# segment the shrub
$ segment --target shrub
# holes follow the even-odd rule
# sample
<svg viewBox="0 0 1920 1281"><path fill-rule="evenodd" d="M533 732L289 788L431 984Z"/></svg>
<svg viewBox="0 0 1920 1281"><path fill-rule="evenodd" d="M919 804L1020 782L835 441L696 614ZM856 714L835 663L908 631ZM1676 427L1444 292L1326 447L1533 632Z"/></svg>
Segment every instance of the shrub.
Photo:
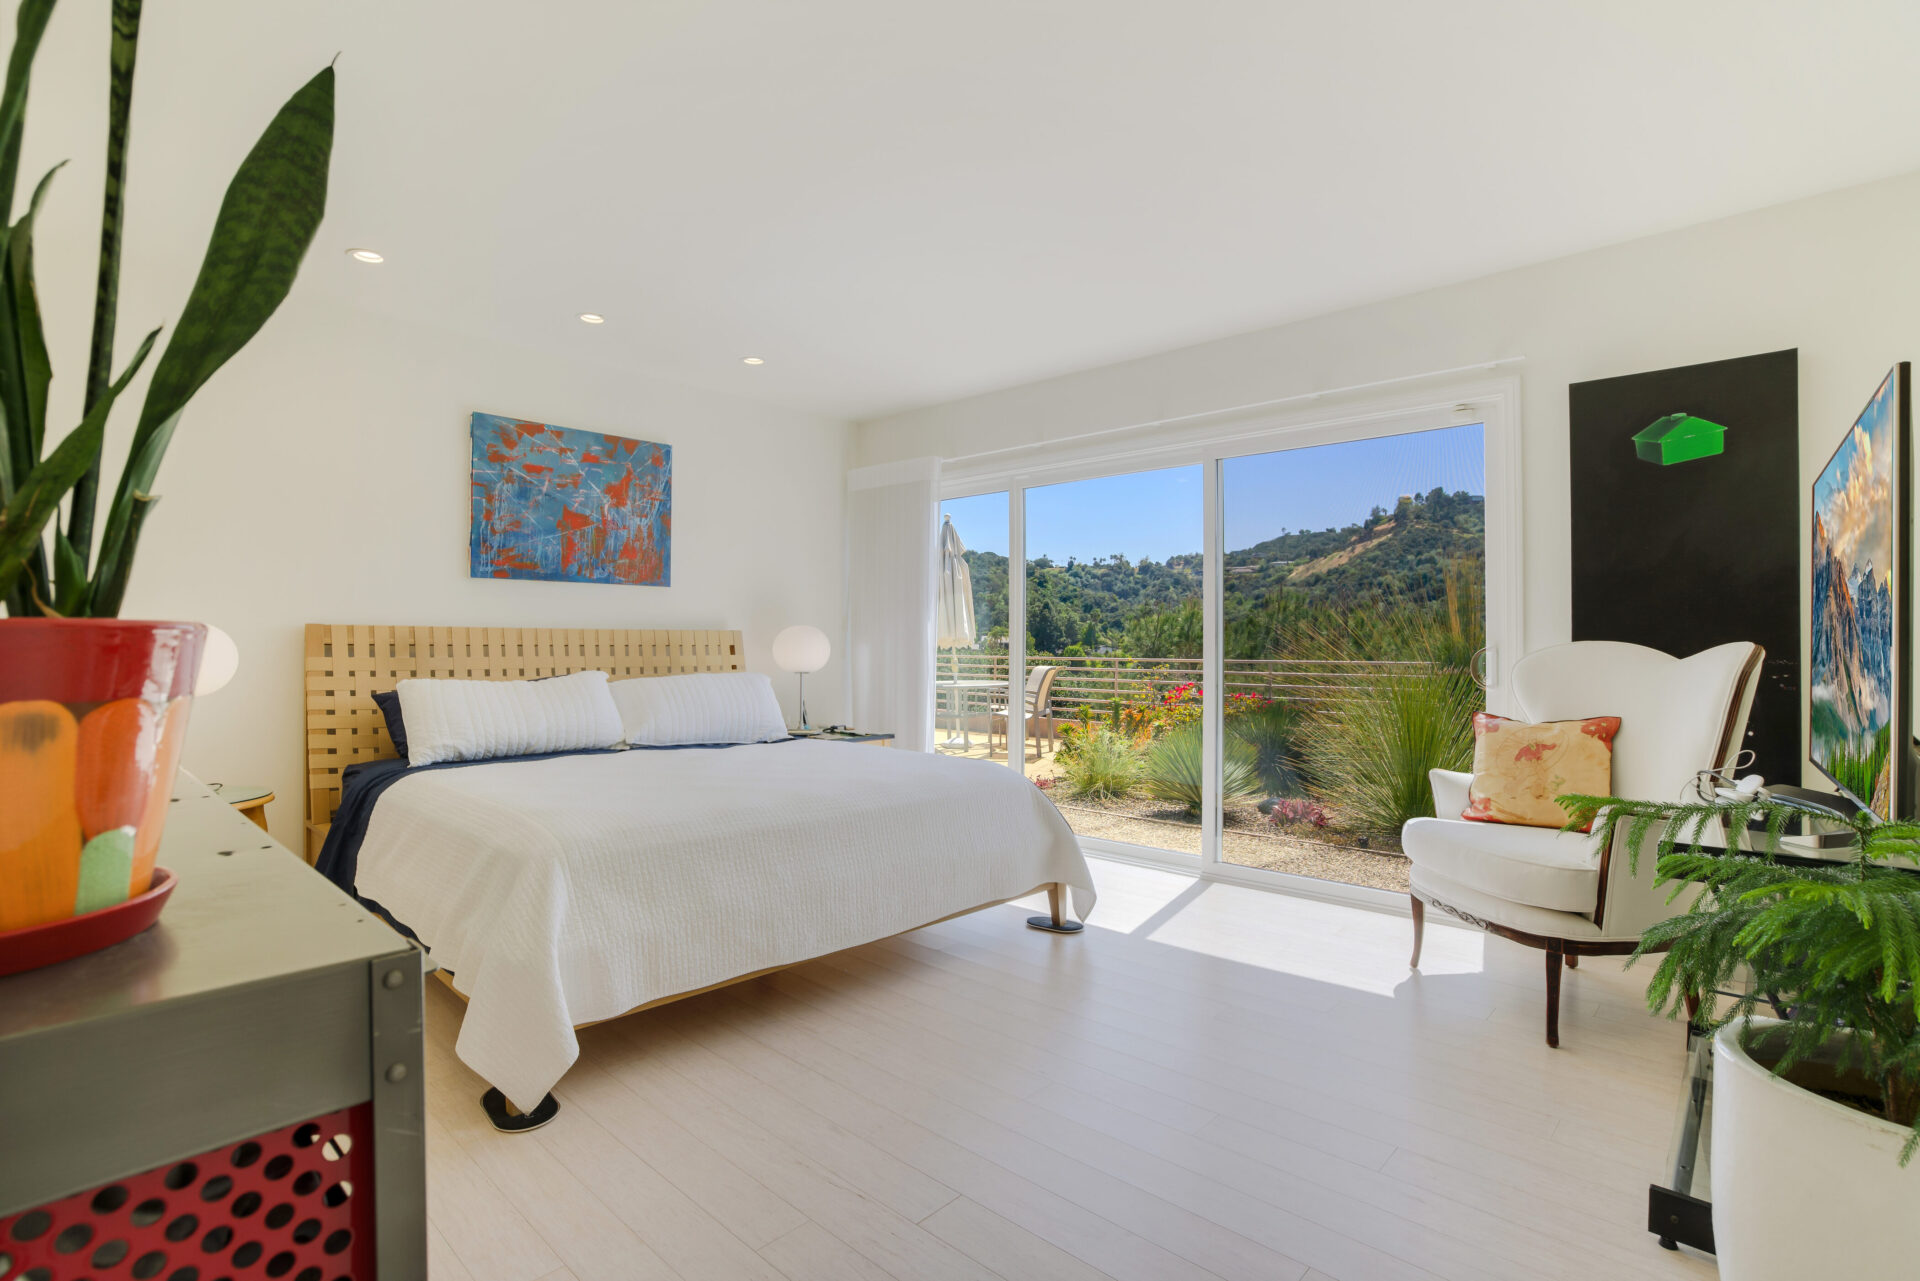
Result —
<svg viewBox="0 0 1920 1281"><path fill-rule="evenodd" d="M1142 767L1140 752L1129 739L1104 727L1077 736L1072 757L1055 756L1073 796L1100 797L1117 797L1131 791L1141 779Z"/></svg>
<svg viewBox="0 0 1920 1281"><path fill-rule="evenodd" d="M1197 814L1201 808L1204 765L1202 730L1198 724L1191 724L1172 729L1156 740L1146 752L1146 792L1157 799L1184 807L1189 814ZM1222 800L1244 799L1261 793L1255 751L1244 742L1228 736L1225 740L1222 764Z"/></svg>
<svg viewBox="0 0 1920 1281"><path fill-rule="evenodd" d="M1170 675L1165 667L1157 667L1137 674L1141 679L1133 687L1124 701L1116 696L1110 703L1111 713L1110 722L1116 730L1134 736L1151 735L1156 737L1169 730L1187 724L1197 724L1202 717L1202 696L1200 683L1190 680L1164 688L1158 683Z"/></svg>
<svg viewBox="0 0 1920 1281"><path fill-rule="evenodd" d="M1123 703L1115 701L1112 722L1117 729L1134 734L1150 734L1156 737L1178 727L1199 723L1203 717L1204 696L1202 684L1197 680L1187 680L1163 689L1154 681L1168 677L1167 668L1157 666L1132 692L1131 700ZM1229 722L1270 707L1274 701L1258 693L1237 692L1228 694L1224 701L1223 712Z"/></svg>
<svg viewBox="0 0 1920 1281"><path fill-rule="evenodd" d="M1444 600L1425 607L1387 609L1368 604L1346 611L1336 619L1295 619L1276 634L1276 656L1325 660L1395 661L1418 665L1376 676L1370 685L1356 690L1345 681L1330 686L1300 735L1300 757L1317 796L1331 805L1345 822L1364 830L1397 831L1409 818L1433 815L1429 769L1470 769L1473 749L1471 719L1484 704L1474 675L1484 638L1482 569L1477 561L1459 559L1445 566Z"/></svg>
<svg viewBox="0 0 1920 1281"><path fill-rule="evenodd" d="M1397 831L1408 819L1434 815L1428 771L1433 768L1470 769L1473 755L1472 716L1482 706L1481 691L1470 677L1461 672L1432 668L1413 674L1396 676L1360 696L1325 706L1306 734L1303 748L1321 796L1355 826L1376 831Z"/></svg>
<svg viewBox="0 0 1920 1281"><path fill-rule="evenodd" d="M1317 802L1303 798L1288 798L1272 802L1272 807L1267 816L1268 822L1277 827L1288 827L1303 825L1319 828L1327 826L1329 818L1326 810Z"/></svg>
<svg viewBox="0 0 1920 1281"><path fill-rule="evenodd" d="M1242 705L1245 710L1238 710L1230 700L1226 722L1227 732L1233 738L1245 743L1253 752L1259 786L1268 797L1298 794L1303 782L1296 743L1305 716L1296 704L1262 698Z"/></svg>

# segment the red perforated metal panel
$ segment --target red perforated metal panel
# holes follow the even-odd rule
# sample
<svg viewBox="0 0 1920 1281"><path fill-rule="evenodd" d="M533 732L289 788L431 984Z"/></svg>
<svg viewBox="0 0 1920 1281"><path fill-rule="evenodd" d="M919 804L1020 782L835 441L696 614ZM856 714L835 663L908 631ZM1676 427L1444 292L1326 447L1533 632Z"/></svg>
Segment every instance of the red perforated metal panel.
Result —
<svg viewBox="0 0 1920 1281"><path fill-rule="evenodd" d="M304 1281L374 1281L371 1106L363 1104L203 1153L0 1220L0 1281L245 1281L260 1277Z"/></svg>

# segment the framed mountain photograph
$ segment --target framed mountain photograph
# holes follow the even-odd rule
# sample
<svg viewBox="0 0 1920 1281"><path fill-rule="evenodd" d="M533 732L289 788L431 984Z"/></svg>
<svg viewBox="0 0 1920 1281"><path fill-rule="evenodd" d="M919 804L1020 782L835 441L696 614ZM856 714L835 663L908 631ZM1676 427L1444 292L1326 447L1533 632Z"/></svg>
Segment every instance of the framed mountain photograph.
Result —
<svg viewBox="0 0 1920 1281"><path fill-rule="evenodd" d="M1909 798L1898 796L1900 770L1893 735L1906 730L1900 708L1906 686L1900 625L1905 593L1906 416L1902 365L1880 384L1815 481L1812 499L1810 757L1841 789L1885 819L1893 817Z"/></svg>

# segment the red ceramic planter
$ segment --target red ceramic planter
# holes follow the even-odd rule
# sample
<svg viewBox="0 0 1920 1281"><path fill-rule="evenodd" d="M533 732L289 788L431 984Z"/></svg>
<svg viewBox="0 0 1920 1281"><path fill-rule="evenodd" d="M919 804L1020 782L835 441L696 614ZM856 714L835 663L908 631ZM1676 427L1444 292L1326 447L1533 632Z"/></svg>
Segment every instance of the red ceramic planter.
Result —
<svg viewBox="0 0 1920 1281"><path fill-rule="evenodd" d="M102 911L149 890L206 633L202 624L112 620L9 619L0 622L0 933Z"/></svg>
<svg viewBox="0 0 1920 1281"><path fill-rule="evenodd" d="M55 964L125 941L154 924L175 883L175 877L164 867L155 867L148 889L118 904L76 916L11 931L0 932L0 977Z"/></svg>

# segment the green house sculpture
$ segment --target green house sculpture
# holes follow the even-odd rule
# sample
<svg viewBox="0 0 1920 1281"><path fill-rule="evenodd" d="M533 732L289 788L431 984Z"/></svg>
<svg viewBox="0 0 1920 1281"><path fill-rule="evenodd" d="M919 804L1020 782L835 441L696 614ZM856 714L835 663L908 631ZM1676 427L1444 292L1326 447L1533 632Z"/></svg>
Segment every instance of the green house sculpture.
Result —
<svg viewBox="0 0 1920 1281"><path fill-rule="evenodd" d="M1685 413L1674 413L1661 418L1634 435L1635 451L1640 459L1663 466L1723 454L1725 426Z"/></svg>

